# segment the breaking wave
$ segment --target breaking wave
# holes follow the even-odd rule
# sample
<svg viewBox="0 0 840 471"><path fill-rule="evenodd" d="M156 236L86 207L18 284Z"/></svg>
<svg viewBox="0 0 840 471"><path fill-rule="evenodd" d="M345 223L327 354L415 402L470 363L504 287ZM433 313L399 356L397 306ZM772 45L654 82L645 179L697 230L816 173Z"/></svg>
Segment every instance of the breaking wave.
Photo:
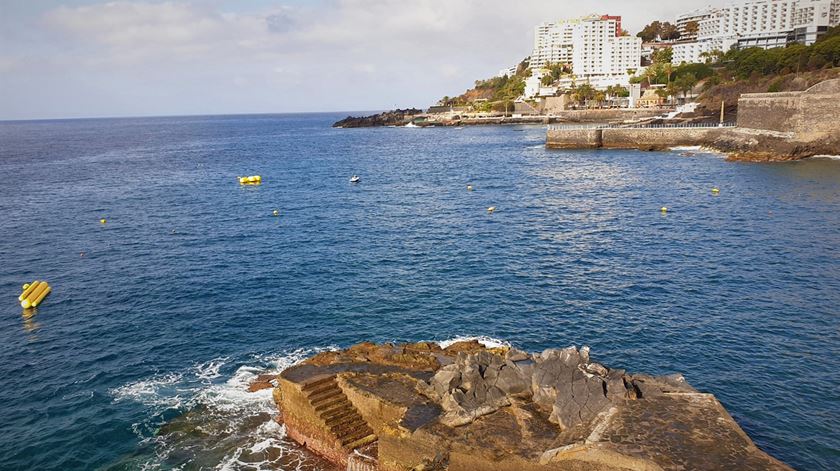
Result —
<svg viewBox="0 0 840 471"><path fill-rule="evenodd" d="M326 468L327 464L287 439L284 426L276 420L277 411L270 388L248 393L248 386L261 374L276 374L322 349L300 349L278 355L253 355L238 365L228 358L218 358L194 365L185 371L161 374L126 384L110 391L115 402L131 401L142 404L146 411L145 417L131 427L141 443L136 453L115 463L111 468L152 470L167 469L212 469L228 471L251 470L296 470L307 471Z"/></svg>
<svg viewBox="0 0 840 471"><path fill-rule="evenodd" d="M486 336L458 336L453 338L437 342L442 348L446 348L451 345L458 342L474 340L489 348L505 347L509 347L513 346L509 342Z"/></svg>

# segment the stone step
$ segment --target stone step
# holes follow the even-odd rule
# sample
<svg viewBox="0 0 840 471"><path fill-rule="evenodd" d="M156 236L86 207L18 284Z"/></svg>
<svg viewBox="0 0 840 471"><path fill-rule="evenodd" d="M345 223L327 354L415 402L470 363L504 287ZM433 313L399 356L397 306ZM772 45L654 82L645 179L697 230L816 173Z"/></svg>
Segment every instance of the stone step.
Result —
<svg viewBox="0 0 840 471"><path fill-rule="evenodd" d="M324 419L328 427L338 423L345 422L349 418L353 416L358 414L354 409L348 408L337 413L332 415L325 419Z"/></svg>
<svg viewBox="0 0 840 471"><path fill-rule="evenodd" d="M348 450L353 450L364 446L368 444L372 443L377 440L377 436L371 433L371 434L364 436L353 442L341 445Z"/></svg>
<svg viewBox="0 0 840 471"><path fill-rule="evenodd" d="M364 426L344 432L340 437L338 437L341 442L342 446L355 441L365 436L372 434L372 430L368 427Z"/></svg>
<svg viewBox="0 0 840 471"><path fill-rule="evenodd" d="M342 414L344 411L349 410L355 412L355 410L349 402L341 402L334 405L327 409L317 412L318 416L323 420L326 421L333 418L338 415Z"/></svg>
<svg viewBox="0 0 840 471"><path fill-rule="evenodd" d="M318 387L319 386L332 381L333 383L335 380L335 376L324 376L324 377L312 380L303 385L301 389L304 391L309 391Z"/></svg>
<svg viewBox="0 0 840 471"><path fill-rule="evenodd" d="M354 422L363 419L359 414L352 410L349 410L344 413L331 418L326 421L326 425L331 428L336 428L349 422Z"/></svg>
<svg viewBox="0 0 840 471"><path fill-rule="evenodd" d="M310 398L319 394L326 391L337 390L341 391L338 385L334 380L329 382L320 384L312 388L304 391L305 396Z"/></svg>
<svg viewBox="0 0 840 471"><path fill-rule="evenodd" d="M312 406L316 406L323 403L328 400L335 397L344 396L343 392L337 388L334 390L327 390L315 395L308 397L309 401Z"/></svg>
<svg viewBox="0 0 840 471"><path fill-rule="evenodd" d="M342 439L345 437L363 432L366 434L372 432L364 420L360 416L357 420L343 424L343 425L331 428L331 431L337 438Z"/></svg>
<svg viewBox="0 0 840 471"><path fill-rule="evenodd" d="M353 407L345 395L341 394L333 397L326 401L325 401L314 407L317 414L320 415L324 414L328 411L345 405Z"/></svg>
<svg viewBox="0 0 840 471"><path fill-rule="evenodd" d="M318 415L322 420L327 421L339 416L343 415L348 412L357 413L349 402L345 404L339 404L339 406L331 409L319 412Z"/></svg>

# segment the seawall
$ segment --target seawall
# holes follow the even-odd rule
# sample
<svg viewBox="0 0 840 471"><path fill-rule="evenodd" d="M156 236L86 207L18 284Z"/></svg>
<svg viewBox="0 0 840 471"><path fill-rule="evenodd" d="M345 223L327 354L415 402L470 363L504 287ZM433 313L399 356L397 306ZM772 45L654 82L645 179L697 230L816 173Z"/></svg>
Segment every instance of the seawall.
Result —
<svg viewBox="0 0 840 471"><path fill-rule="evenodd" d="M725 128L614 128L592 129L570 129L554 128L548 130L546 146L552 148L580 148L591 149L598 148L660 150L676 146L694 146L707 145L719 137L729 129Z"/></svg>

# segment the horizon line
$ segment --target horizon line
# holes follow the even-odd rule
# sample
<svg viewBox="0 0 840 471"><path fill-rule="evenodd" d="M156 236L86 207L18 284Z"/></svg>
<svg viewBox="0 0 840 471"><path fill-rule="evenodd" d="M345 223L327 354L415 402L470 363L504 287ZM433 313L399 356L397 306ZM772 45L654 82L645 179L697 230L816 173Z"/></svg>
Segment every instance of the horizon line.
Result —
<svg viewBox="0 0 840 471"><path fill-rule="evenodd" d="M135 115L93 116L69 117L24 118L0 118L0 123L30 122L41 121L60 121L83 120L133 119L156 118L178 118L201 117L238 116L259 116L282 115L326 114L349 113L377 113L390 111L386 109L379 109L377 110L347 110L325 111L302 111L280 112L243 112L210 114L206 113L187 114Z"/></svg>

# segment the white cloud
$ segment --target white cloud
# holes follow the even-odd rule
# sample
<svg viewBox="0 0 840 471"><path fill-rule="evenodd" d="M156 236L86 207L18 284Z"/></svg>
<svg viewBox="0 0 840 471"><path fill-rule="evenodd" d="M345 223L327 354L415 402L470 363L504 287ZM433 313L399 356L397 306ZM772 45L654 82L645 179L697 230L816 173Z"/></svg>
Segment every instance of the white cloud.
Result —
<svg viewBox="0 0 840 471"><path fill-rule="evenodd" d="M457 94L475 81L519 61L530 52L534 24L543 21L597 12L625 15L625 24L635 31L652 19L671 18L676 12L695 7L697 2L682 0L665 4L652 0L604 0L597 4L551 0L331 0L312 4L298 2L248 10L240 0L235 13L225 9L225 2L112 2L60 7L42 13L33 27L39 30L40 45L29 40L6 38L15 55L0 53L0 69L14 71L11 77L0 78L10 86L0 87L0 97L13 111L49 109L49 104L31 105L42 98L31 83L50 84L52 101L68 96L62 110L78 105L78 93L85 93L92 109L107 108L109 102L120 105L109 114L275 111L351 108L364 109L429 104L439 96ZM82 82L99 81L106 85L77 87ZM77 115L87 115L87 109L77 109Z"/></svg>

